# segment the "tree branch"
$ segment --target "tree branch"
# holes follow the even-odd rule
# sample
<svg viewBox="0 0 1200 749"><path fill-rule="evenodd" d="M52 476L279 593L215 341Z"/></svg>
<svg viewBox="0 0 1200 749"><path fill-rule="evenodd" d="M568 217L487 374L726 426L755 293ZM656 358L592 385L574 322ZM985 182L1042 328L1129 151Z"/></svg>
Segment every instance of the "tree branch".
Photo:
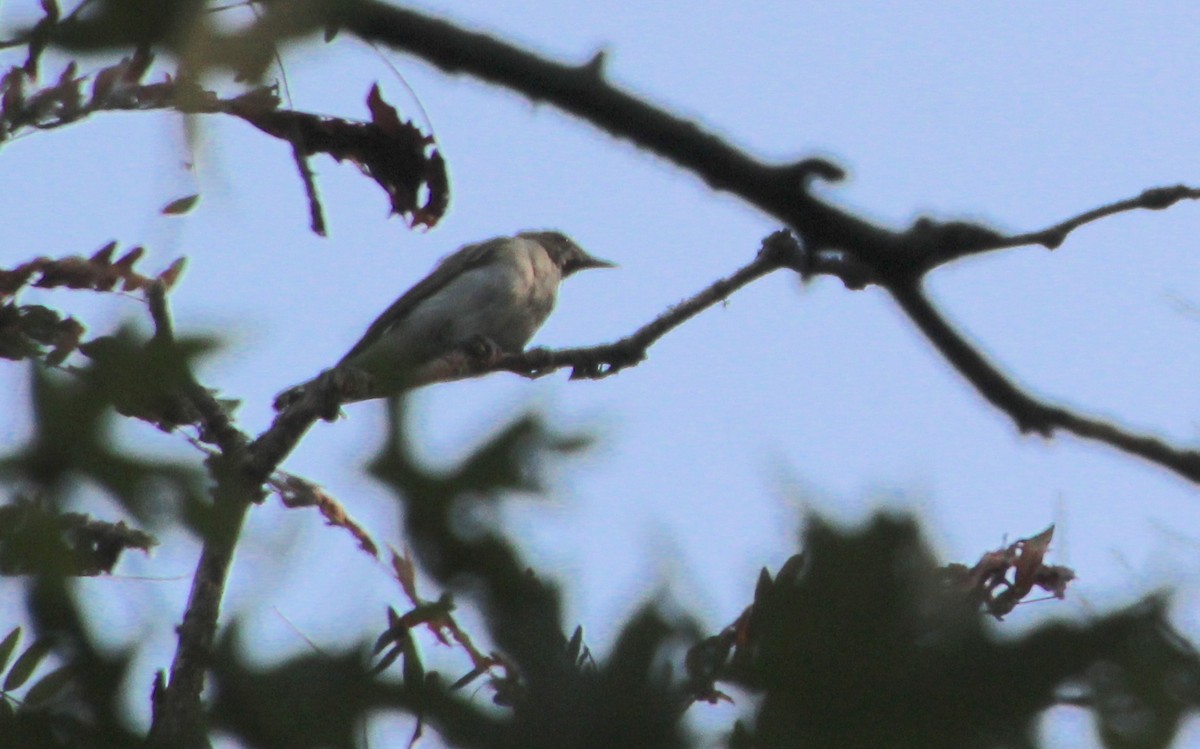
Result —
<svg viewBox="0 0 1200 749"><path fill-rule="evenodd" d="M1104 206L1037 232L1007 236L983 226L965 222L940 223L921 218L906 232L895 232L863 220L811 195L805 188L813 177L837 182L844 172L825 160L811 159L788 165L768 165L735 148L691 121L673 116L608 84L603 77L603 58L599 55L581 66L564 65L540 57L487 35L466 31L444 21L372 0L336 5L329 20L364 38L422 58L449 73L463 73L510 89L535 100L549 102L588 121L612 135L665 158L702 178L712 189L734 193L794 229L813 253L828 248L843 249L881 276L920 275L944 263L969 254L1033 244L1056 248L1073 229L1111 215L1135 209L1161 210L1183 199L1200 199L1200 189L1179 186L1148 189L1138 197ZM299 33L276 19L272 25L278 33Z"/></svg>
<svg viewBox="0 0 1200 749"><path fill-rule="evenodd" d="M831 206L807 193L807 182L815 178L833 181L843 178L842 170L826 160L808 159L791 164L768 165L731 146L691 121L675 117L609 85L604 79L602 55L576 67L552 62L485 34L473 33L417 12L370 0L307 6L304 15L272 4L260 23L239 34L214 43L209 60L241 59L266 66L270 55L247 55L247 49L267 50L278 39L329 26L347 29L357 36L424 59L447 72L463 72L538 100L550 102L641 148L649 150L700 176L713 189L735 193L797 230L810 248L855 245L860 253L881 264L893 253L898 235Z"/></svg>
<svg viewBox="0 0 1200 749"><path fill-rule="evenodd" d="M903 284L888 287L903 310L954 368L961 374L992 404L1010 416L1022 432L1033 431L1047 437L1060 428L1081 437L1098 441L1167 468L1194 483L1200 483L1200 452L1176 448L1156 438L1132 434L1110 423L1078 415L1067 409L1042 403L1021 390L1004 376L943 319L916 284Z"/></svg>
<svg viewBox="0 0 1200 749"><path fill-rule="evenodd" d="M156 686L151 730L147 740L150 746L192 748L210 746L200 698L212 654L221 602L237 540L252 498L260 492L260 486L247 482L241 468L248 445L248 438L233 426L225 410L209 391L199 385L189 373L183 395L200 415L202 430L213 437L222 453L209 461L208 467L215 480L212 511L206 518L203 546L183 620L178 629L178 643L167 683ZM155 282L146 290L149 306L156 328L155 338L161 345L174 346L174 337L163 283Z"/></svg>
<svg viewBox="0 0 1200 749"><path fill-rule="evenodd" d="M249 443L246 435L234 427L224 406L188 372L184 396L189 400L200 420L198 425L204 437L210 437L226 456L243 453ZM146 295L150 313L155 325L155 340L172 348L175 344L173 327L166 299L166 285L159 279L147 286Z"/></svg>
<svg viewBox="0 0 1200 749"><path fill-rule="evenodd" d="M265 482L297 444L310 427L320 418L331 419L336 416L338 404L331 404L320 398L325 394L321 392L322 388L311 388L300 401L278 412L270 427L261 434L251 445L243 468L250 481L260 485Z"/></svg>
<svg viewBox="0 0 1200 749"><path fill-rule="evenodd" d="M1003 237L994 242L972 247L958 247L949 252L929 257L927 264L928 270L961 257L982 252L1036 244L1051 250L1057 249L1074 230L1085 225L1116 214L1137 210L1164 210L1183 200L1200 200L1200 189L1180 185L1150 188L1135 197L1095 208L1039 231Z"/></svg>
<svg viewBox="0 0 1200 749"><path fill-rule="evenodd" d="M734 193L796 230L813 259L825 258L828 250L844 251L849 263L835 262L817 273L857 268L854 281L843 275L849 287L878 282L892 293L906 313L954 367L991 403L1007 413L1021 430L1050 434L1057 428L1103 442L1166 467L1200 484L1200 454L1174 448L1159 440L1129 434L1114 426L1041 403L1016 387L948 325L919 291L920 277L937 266L968 254L1029 244L1057 247L1073 229L1113 214L1136 209L1163 209L1182 199L1200 199L1200 190L1181 186L1147 190L1138 197L1092 210L1042 231L1008 237L986 227L964 222L939 223L923 218L902 234L887 230L845 212L811 195L805 188L812 178L839 180L842 171L826 161L812 160L781 166L765 165L691 122L675 117L609 85L603 78L603 58L575 67L552 62L486 35L468 32L436 19L371 0L337 5L330 20L362 37L420 57L448 72L462 72L556 106L698 175L714 189ZM531 373L559 366L573 366L576 376L604 376L645 354L637 335L608 346L548 353L533 351L496 366ZM288 33L277 18L273 23L277 32Z"/></svg>
<svg viewBox="0 0 1200 749"><path fill-rule="evenodd" d="M1135 209L1163 209L1183 199L1200 199L1200 190L1183 186L1149 189L1136 198L1097 208L1038 232L1007 236L977 224L920 219L904 233L881 228L812 196L805 188L812 179L838 180L843 176L839 167L817 158L777 167L760 162L689 121L671 115L606 83L600 54L579 67L555 63L484 34L468 32L446 22L372 0L307 6L302 14L271 4L258 23L243 32L212 40L209 61L242 60L247 66L268 64L278 38L305 34L317 27L342 27L362 37L420 57L448 72L463 72L557 106L696 174L714 189L732 192L792 227L803 240L810 260L800 273L833 273L852 289L874 282L887 288L934 345L992 404L1008 413L1022 430L1047 434L1060 427L1167 466L1195 481L1192 452L1174 449L1158 440L1133 436L1113 427L1037 401L1008 381L941 318L919 291L919 280L933 268L966 255L1029 244L1057 247L1075 228L1114 214ZM482 365L467 358L439 363L450 368L439 380L505 368L532 376L565 366L572 367L574 377L604 377L641 360L650 344L711 302L700 299L694 309L684 304L627 338L610 345L550 352L535 350ZM328 418L328 410L313 402L310 408L286 409L251 449L250 473L264 481L317 418ZM738 276L717 283L746 283L756 274L743 280Z"/></svg>

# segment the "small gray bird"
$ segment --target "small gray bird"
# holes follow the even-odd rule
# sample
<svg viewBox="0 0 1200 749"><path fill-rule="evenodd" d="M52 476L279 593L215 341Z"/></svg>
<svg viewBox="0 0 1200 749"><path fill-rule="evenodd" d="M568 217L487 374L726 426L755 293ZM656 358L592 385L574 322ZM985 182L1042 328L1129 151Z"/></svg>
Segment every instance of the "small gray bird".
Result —
<svg viewBox="0 0 1200 749"><path fill-rule="evenodd" d="M433 271L401 296L372 323L364 335L332 370L368 378L369 384L361 396L351 396L345 400L362 400L396 394L414 385L419 369L454 351L479 344L504 353L520 353L554 308L560 281L579 269L614 267L612 263L592 257L560 231L530 231L464 246L440 261ZM285 390L275 399L276 410L282 410L299 398L311 382Z"/></svg>

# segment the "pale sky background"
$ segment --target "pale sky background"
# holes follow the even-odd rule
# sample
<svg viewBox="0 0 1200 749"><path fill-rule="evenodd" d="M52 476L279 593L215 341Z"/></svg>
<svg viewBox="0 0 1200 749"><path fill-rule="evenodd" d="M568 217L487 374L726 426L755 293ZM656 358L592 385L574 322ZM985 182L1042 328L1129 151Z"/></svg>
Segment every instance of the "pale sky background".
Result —
<svg viewBox="0 0 1200 749"><path fill-rule="evenodd" d="M509 502L501 515L538 571L569 585L566 632L581 622L592 650L605 654L622 620L650 595L676 600L713 632L731 622L750 600L759 567L777 568L791 554L804 510L855 523L881 504L917 512L943 560L972 563L983 552L1058 523L1054 558L1079 572L1066 602L1021 606L1001 628L1014 633L1048 618L1107 611L1163 587L1175 589L1177 623L1193 640L1200 636L1200 506L1196 489L1164 470L1073 437L1026 438L948 368L880 290L849 292L832 278L808 285L780 273L745 289L662 340L642 365L600 382L568 382L564 372L532 383L510 374L428 388L412 399L413 432L430 464L449 465L526 408L542 409L559 428L594 433L596 447L555 467L549 500ZM110 114L58 132L36 134L0 148L0 268L40 255L88 254L109 240L149 246L142 268L155 273L181 254L190 264L171 300L179 332L218 334L226 344L199 367L200 381L242 401L240 425L255 434L269 424L271 395L335 362L380 311L446 253L465 243L526 229L557 228L622 268L572 277L535 345L572 346L611 341L750 259L777 223L667 164L552 108L388 52L428 113L452 171L452 209L440 227L422 235L387 217L386 196L351 166L314 158L331 236L309 234L304 193L286 146L233 119L205 118L192 172L180 117L154 113ZM1005 231L1030 231L1153 186L1200 182L1197 81L1200 7L1194 3L645 3L545 1L430 3L429 10L568 62L581 63L603 48L613 83L698 122L765 160L824 155L849 169L850 180L825 192L835 203L897 229L921 215L980 220ZM947 315L1020 383L1053 400L1186 445L1200 443L1200 205L1182 204L1166 211L1122 215L1082 229L1055 253L1031 247L980 257L935 272L930 287ZM404 605L396 584L311 511L284 511L274 501L252 512L225 605L267 659L306 649L300 634L331 650L383 629L385 605ZM198 547L186 535L166 535L152 558L125 557L115 577L81 582L106 642L145 644L128 702L145 720L151 675L168 664ZM283 467L321 484L381 541L397 544L397 503L359 470L381 444L382 404L349 406L345 421L317 425ZM294 107L360 119L373 81L407 117L419 116L410 95L376 52L348 37L283 52ZM95 336L146 312L130 298L59 291L22 297L75 311ZM0 450L12 450L28 435L28 366L0 364ZM123 444L198 462L182 439L130 422L117 430ZM1088 718L1064 708L1045 721L1044 733L1058 746L1094 746ZM697 724L727 729L743 705L691 708ZM200 192L200 207L182 219L158 215L168 200ZM0 629L20 616L12 583L2 582ZM0 6L0 23L15 24L37 6L30 0ZM470 668L454 654L442 666L455 675ZM62 64L49 57L43 75L53 80ZM1194 724L1178 745L1200 741ZM426 638L424 657L442 663Z"/></svg>

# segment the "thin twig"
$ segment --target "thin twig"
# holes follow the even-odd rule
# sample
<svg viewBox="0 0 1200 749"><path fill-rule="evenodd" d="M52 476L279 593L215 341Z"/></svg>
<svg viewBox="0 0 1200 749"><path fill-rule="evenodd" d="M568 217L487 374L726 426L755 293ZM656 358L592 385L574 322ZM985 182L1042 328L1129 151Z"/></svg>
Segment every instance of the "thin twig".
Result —
<svg viewBox="0 0 1200 749"><path fill-rule="evenodd" d="M214 438L223 453L207 462L215 481L212 509L183 621L178 629L178 643L168 682L156 690L152 725L148 740L150 747L209 747L200 698L214 643L221 602L237 540L248 509L259 488L247 483L238 468L243 464L248 438L232 425L223 407L188 374L185 394L200 415L203 429ZM156 329L155 338L161 345L174 346L173 331L163 284L155 281L147 290L147 298Z"/></svg>
<svg viewBox="0 0 1200 749"><path fill-rule="evenodd" d="M1087 211L1075 217L1040 231L1010 237L996 248L1020 246L1030 244L1039 244L1049 249L1056 249L1072 231L1084 225L1115 214L1141 209L1152 210L1163 210L1182 200L1200 200L1200 189L1180 184L1175 186L1151 188L1145 190L1135 198L1119 201Z"/></svg>
<svg viewBox="0 0 1200 749"><path fill-rule="evenodd" d="M693 296L670 308L631 334L613 343L594 346L555 350L535 349L518 354L503 356L499 360L484 367L479 371L510 371L533 377L541 376L564 367L572 367L571 379L598 379L610 376L627 367L635 365L644 359L649 348L666 334L709 307L725 300L734 292L755 280L779 268L789 267L804 273L806 258L804 251L790 232L781 230L767 237L755 259L729 276L719 279Z"/></svg>
<svg viewBox="0 0 1200 749"><path fill-rule="evenodd" d="M1110 423L1076 414L1069 410L1043 403L1019 389L945 321L925 296L919 286L914 284L888 287L903 310L954 368L961 374L992 404L1010 416L1022 432L1033 431L1048 437L1060 429L1088 439L1099 441L1167 468L1194 483L1200 483L1200 452L1176 448L1159 439L1130 433Z"/></svg>
<svg viewBox="0 0 1200 749"><path fill-rule="evenodd" d="M1052 250L1061 246L1071 232L1085 225L1113 215L1136 210L1164 210L1183 200L1200 200L1200 189L1180 184L1146 189L1136 197L1115 202L1086 211L1076 216L1038 231L998 238L991 242L985 242L976 246L960 246L927 258L926 267L930 269L964 256L984 252L1029 245L1040 245Z"/></svg>
<svg viewBox="0 0 1200 749"><path fill-rule="evenodd" d="M310 228L313 233L322 237L327 236L327 229L322 205L318 193L314 174L302 147L302 137L297 131L290 139L293 158L303 182L310 211Z"/></svg>
<svg viewBox="0 0 1200 749"><path fill-rule="evenodd" d="M197 383L189 372L184 394L200 417L200 425L202 436L211 436L224 455L233 456L242 454L249 443L247 436L234 427L227 411L208 390ZM169 346L174 346L174 335L165 293L165 285L160 281L155 281L147 288L146 295L149 309L155 325L155 338Z"/></svg>
<svg viewBox="0 0 1200 749"><path fill-rule="evenodd" d="M272 55L280 74L280 79L288 108L294 108L288 78L278 46L272 44ZM257 20L261 20L261 13L252 0L245 3L245 5L255 17Z"/></svg>

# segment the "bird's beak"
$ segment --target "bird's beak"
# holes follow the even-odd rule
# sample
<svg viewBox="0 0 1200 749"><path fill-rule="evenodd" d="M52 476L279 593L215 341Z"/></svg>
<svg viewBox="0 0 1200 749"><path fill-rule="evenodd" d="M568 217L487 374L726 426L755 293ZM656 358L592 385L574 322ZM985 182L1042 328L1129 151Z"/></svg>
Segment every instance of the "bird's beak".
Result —
<svg viewBox="0 0 1200 749"><path fill-rule="evenodd" d="M575 269L579 270L597 268L615 268L620 267L615 263L590 256L586 256L578 262Z"/></svg>

